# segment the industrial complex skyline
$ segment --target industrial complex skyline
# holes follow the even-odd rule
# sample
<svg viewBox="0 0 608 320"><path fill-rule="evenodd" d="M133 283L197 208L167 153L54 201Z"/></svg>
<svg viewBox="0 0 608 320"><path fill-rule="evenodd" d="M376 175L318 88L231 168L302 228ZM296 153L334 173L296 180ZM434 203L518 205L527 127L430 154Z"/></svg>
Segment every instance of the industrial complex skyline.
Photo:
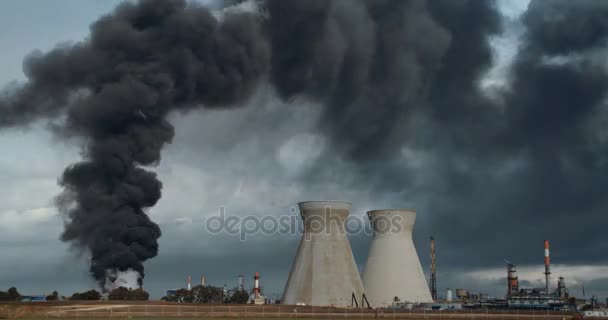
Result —
<svg viewBox="0 0 608 320"><path fill-rule="evenodd" d="M430 288L430 236L435 237L438 295L444 297L446 288L462 288L499 297L507 295L505 259L517 266L520 287L544 287L543 240L551 241L551 285L555 290L559 276L565 277L571 295L608 297L608 261L604 257L608 244L604 229L608 225L606 188L608 70L605 57L608 27L583 24L595 12L608 13L608 4L601 1L465 1L458 5L438 0L403 8L417 29L406 32L415 62L395 59L400 67L374 66L382 70L398 70L381 81L384 86L367 88L360 101L349 101L341 90L360 88L357 76L327 89L314 85L332 77L319 71L310 82L292 80L291 74L269 74L276 82L260 80L248 99L239 102L240 108L170 111L166 117L176 130L172 142L161 149L162 161L149 167L162 183L162 199L145 211L161 229L157 256L145 261L145 287L154 299L163 296L167 289L185 286L187 275L197 279L204 274L207 284L237 286L238 275L245 275L248 288L255 272L260 272L265 296L281 298L301 234L251 234L242 242L238 235L206 232L205 222L223 209L228 217L299 215L298 202L313 200L336 200L351 203L350 215L366 220L366 212L374 209L410 208L416 211L413 239L427 284ZM87 250L59 240L66 219L56 208L56 196L62 192L58 179L69 164L81 161L81 135L69 136L56 119L37 119L24 126L4 128L0 117L0 179L3 183L0 205L0 290L16 285L23 293L40 294L58 290L62 295L98 287L89 275L90 257ZM33 51L47 52L57 47L66 47L90 37L90 25L123 1L77 0L38 1L0 0L0 88L13 88L33 77L24 60ZM363 272L373 236L362 233L348 236L357 271ZM338 0L329 15L344 23L342 12L352 18L354 33L365 40L367 20L355 6L341 7ZM241 10L258 15L256 0L224 8L221 1L196 1L211 9L216 19L229 12ZM368 53L346 34L341 40L358 49L362 62ZM284 40L296 52L299 42L273 34L273 44ZM402 111L377 96L388 96L404 106ZM406 92L395 93L392 83L408 83ZM379 9L369 14L374 20L386 13ZM367 104L387 105L386 109L369 108ZM353 104L350 109L335 105L340 102ZM429 15L419 19L418 10Z"/></svg>

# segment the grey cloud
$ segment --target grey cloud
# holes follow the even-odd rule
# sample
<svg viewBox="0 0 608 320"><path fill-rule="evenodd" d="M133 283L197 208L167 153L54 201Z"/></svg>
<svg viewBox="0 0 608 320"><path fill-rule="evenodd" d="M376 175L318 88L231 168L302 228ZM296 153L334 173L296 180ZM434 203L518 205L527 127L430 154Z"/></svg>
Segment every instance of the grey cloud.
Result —
<svg viewBox="0 0 608 320"><path fill-rule="evenodd" d="M353 215L378 207L413 207L419 212L415 238L423 266L428 264L426 245L430 234L436 235L442 269L451 286L499 286L491 283L459 282L456 274L468 268L497 267L505 257L526 265L540 262L543 238L552 240L554 260L564 263L606 263L600 254L608 245L603 237L607 204L605 200L606 103L606 67L598 64L597 53L604 50L606 31L600 18L606 6L595 2L533 1L523 19L523 41L509 74L508 87L487 97L477 83L495 61L488 39L503 33L502 19L491 1L353 1L351 7L340 1L267 1L270 19L261 23L258 38L269 45L268 68L258 63L259 72L247 73L256 86L228 86L229 96L198 96L197 88L185 85L176 94L177 100L161 100L143 114L156 120L151 128L140 128L140 120L126 116L141 135L135 134L135 147L143 147L137 163L153 164L160 159L160 148L173 139L157 172L163 182L165 197L149 213L160 221L167 240L160 239L160 256L147 264L157 292L170 283L155 279L181 279L190 269L210 267L213 278L228 278L241 257L252 258L252 265L268 271L274 290L281 290L281 275L286 273L295 241L285 245L276 239L241 246L226 239L208 238L195 232L188 236L178 233L169 223L175 219L215 212L220 205L235 211L277 214L302 199L335 198L354 202ZM318 135L328 143L301 171L284 167L277 155L281 148L303 135ZM138 58L137 33L126 32L112 42L106 31L128 27L109 16L98 22L99 34L92 40L104 49L111 42ZM108 115L123 115L119 107L107 109L85 102L91 118L74 105L69 117L89 129L82 131L95 137L106 134L96 121ZM125 80L128 90L146 104L149 93L162 96L166 75L145 68L137 71L152 76L143 88L137 79ZM144 7L149 21L126 9L125 13L137 27L163 20L163 13ZM100 80L83 77L88 71L72 70L71 77L60 78L58 85L71 90L70 84ZM201 102L209 105L240 105L240 110L222 109L176 114ZM359 265L365 259L367 238L352 238ZM30 76L52 69L33 55ZM61 65L63 48L48 54L48 61ZM70 94L53 90L52 102L73 98ZM45 115L55 111L53 105L40 105L33 111ZM206 241L209 246L188 249L182 243ZM26 113L8 117L11 123L28 120ZM572 31L589 31L587 37L572 37ZM166 118L176 127L175 138L167 127ZM176 33L194 26L177 24ZM220 253L212 247L220 244L229 248ZM177 76L188 75L187 68L178 68ZM135 196L147 206L157 202ZM217 89L217 80L201 83ZM229 99L242 88L242 99ZM187 262L171 273L180 258ZM157 136L158 143L139 138ZM138 105L126 100L131 112ZM71 48L78 58L82 47ZM41 76L41 85L50 81Z"/></svg>

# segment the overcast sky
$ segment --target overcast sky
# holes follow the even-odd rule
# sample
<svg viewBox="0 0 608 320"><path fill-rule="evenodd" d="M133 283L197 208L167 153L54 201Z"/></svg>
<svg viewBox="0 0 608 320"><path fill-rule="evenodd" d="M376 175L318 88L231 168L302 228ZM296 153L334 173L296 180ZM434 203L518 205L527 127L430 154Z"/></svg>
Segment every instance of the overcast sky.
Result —
<svg viewBox="0 0 608 320"><path fill-rule="evenodd" d="M439 289L462 287L503 297L506 283L503 259L509 259L519 266L520 278L540 287L543 277L543 238L551 239L555 277L563 275L574 294L580 296L583 283L588 294L607 295L608 262L601 252L586 249L590 242L600 243L594 248L606 248L606 239L599 227L589 233L572 232L572 228L589 228L573 215L560 215L550 224L531 216L477 215L478 211L491 210L495 206L503 212L513 197L476 199L470 195L452 204L439 198L445 193L436 160L443 153L403 148L400 160L410 171L408 188L380 187L350 173L359 167L334 159L332 169L306 179L301 177L318 165L331 142L316 128L322 113L321 107L304 99L280 100L270 84L259 89L243 108L235 110L202 110L170 115L177 134L172 144L164 148L161 164L154 169L163 183L163 198L148 213L163 229L158 256L146 262L145 287L158 299L167 289L185 286L186 277L192 274L195 284L203 273L210 284L234 286L241 273L251 285L254 272L259 271L267 295L278 297L282 292L298 242L298 236L254 236L243 242L236 236L207 234L202 223L225 206L228 215L293 215L292 208L301 200L337 199L354 203L351 215L363 217L364 211L375 208L408 207L418 210L414 239L424 270L428 272L428 237L433 234L437 240ZM3 186L0 198L0 290L13 286L28 294L48 293L56 289L63 295L96 287L88 274L88 256L58 239L64 222L54 206L54 198L62 191L56 181L66 166L79 160L80 145L77 141L60 139L47 130L47 122L37 122L27 127L0 131L0 180ZM0 2L0 87L25 80L22 70L22 58L34 50L48 51L60 43L80 41L87 37L89 24L112 9L120 1L112 0L5 0ZM526 10L527 1L498 1L505 28L503 33L490 39L495 60L479 84L490 97L508 83L510 68L524 31L518 16ZM351 241L357 264L364 266L370 237L354 236ZM497 171L514 178L522 160L515 155L496 164ZM474 193L484 189L507 187L506 180L482 181L471 178ZM463 157L462 172L470 164ZM395 165L378 162L378 167ZM442 208L441 215L433 208ZM454 210L444 210L454 204Z"/></svg>

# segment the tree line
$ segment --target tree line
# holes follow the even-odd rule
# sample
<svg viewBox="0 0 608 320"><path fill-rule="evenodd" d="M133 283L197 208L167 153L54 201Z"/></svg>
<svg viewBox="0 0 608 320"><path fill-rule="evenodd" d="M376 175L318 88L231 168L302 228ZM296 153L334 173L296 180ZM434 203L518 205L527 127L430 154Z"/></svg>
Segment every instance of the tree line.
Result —
<svg viewBox="0 0 608 320"><path fill-rule="evenodd" d="M21 297L20 293L18 291L15 287L11 287L6 291L0 291L0 301L19 301Z"/></svg>
<svg viewBox="0 0 608 320"><path fill-rule="evenodd" d="M191 289L193 290L181 289L160 299L171 302L196 303L227 303L244 304L249 301L249 294L246 290L234 289L226 293L223 288L218 287L197 285Z"/></svg>
<svg viewBox="0 0 608 320"><path fill-rule="evenodd" d="M110 300L149 300L149 293L140 288L136 289L129 289L122 286L111 291L106 297ZM96 290L89 290L84 292L78 292L74 293L69 297L64 296L60 297L57 291L53 291L53 293L45 297L46 301L69 300L102 300L103 294ZM12 287L5 291L0 291L0 301L21 301L23 297L18 291L16 287Z"/></svg>
<svg viewBox="0 0 608 320"><path fill-rule="evenodd" d="M218 287L197 285L192 290L180 289L169 295L161 299L170 302L195 303L227 303L244 304L248 302L250 295L246 290L235 289L225 292L223 288ZM142 301L149 300L149 293L143 289L131 289L123 287L119 287L109 292L106 296L108 300L137 300ZM89 290L82 292L77 292L68 297L62 296L60 297L57 291L52 291L54 292L46 297L46 301L69 300L101 300L103 296L102 293L96 290ZM23 297L15 287L11 287L6 291L0 291L0 301L20 301Z"/></svg>

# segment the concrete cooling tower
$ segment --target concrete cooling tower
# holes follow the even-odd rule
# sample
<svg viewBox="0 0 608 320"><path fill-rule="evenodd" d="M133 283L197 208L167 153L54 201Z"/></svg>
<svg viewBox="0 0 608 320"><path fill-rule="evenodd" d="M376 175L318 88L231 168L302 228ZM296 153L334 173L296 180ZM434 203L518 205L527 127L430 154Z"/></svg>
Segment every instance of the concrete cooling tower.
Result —
<svg viewBox="0 0 608 320"><path fill-rule="evenodd" d="M368 212L368 216L372 224L373 238L363 274L363 282L370 305L374 307L381 307L390 306L396 297L402 302L433 302L430 293L412 238L412 232L416 216L416 211L400 210L376 210Z"/></svg>
<svg viewBox="0 0 608 320"><path fill-rule="evenodd" d="M350 306L353 294L360 302L364 289L352 252L345 230L345 219L349 214L351 203L332 201L311 201L298 204L304 224L304 232L295 256L282 299L282 304L302 304L318 306Z"/></svg>

